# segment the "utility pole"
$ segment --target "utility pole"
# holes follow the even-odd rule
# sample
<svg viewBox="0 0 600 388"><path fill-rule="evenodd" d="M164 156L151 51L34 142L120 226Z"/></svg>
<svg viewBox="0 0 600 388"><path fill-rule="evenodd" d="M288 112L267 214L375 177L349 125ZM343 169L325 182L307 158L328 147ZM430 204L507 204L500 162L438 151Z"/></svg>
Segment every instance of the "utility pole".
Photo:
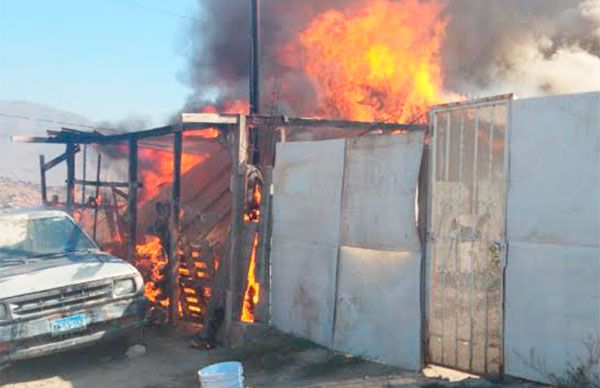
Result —
<svg viewBox="0 0 600 388"><path fill-rule="evenodd" d="M260 110L260 20L259 15L260 11L259 4L259 0L250 0L250 16L251 38L250 78L250 83L249 88L250 94L249 98L250 106L250 115L258 114ZM252 154L250 155L252 164L257 165L260 163L259 141L259 133L258 128L250 128L250 147Z"/></svg>

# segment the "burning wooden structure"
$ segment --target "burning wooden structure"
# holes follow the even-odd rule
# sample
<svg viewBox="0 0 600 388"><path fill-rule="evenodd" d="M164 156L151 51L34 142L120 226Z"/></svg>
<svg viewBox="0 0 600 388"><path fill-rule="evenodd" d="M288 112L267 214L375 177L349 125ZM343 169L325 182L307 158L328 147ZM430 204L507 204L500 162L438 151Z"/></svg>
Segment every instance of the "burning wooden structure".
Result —
<svg viewBox="0 0 600 388"><path fill-rule="evenodd" d="M79 131L65 128L61 131L49 133L47 137L17 137L12 140L20 142L65 144L66 152L48 163L40 156L42 199L45 205L65 208L79 220L95 238L100 227L108 237L103 247L126 258L146 276L146 294L158 312L157 319L173 321L181 319L204 323L216 309L224 311L225 321L269 321L269 292L270 188L276 141L307 140L352 137L374 132L384 133L426 129L424 125L325 120L261 115L199 113L182 114L178 123L148 130L114 134ZM117 147L127 158L127 182L112 182L100 180L101 161L99 157L96 180L76 179L75 153L93 144L101 155L106 147ZM67 172L65 201L47 200L45 192L45 177L47 170L66 161ZM166 185L159 185L140 167L140 163L148 156L160 158L170 176ZM77 187L93 187L95 194L87 200L77 201L75 193ZM110 191L109 195L100 195L102 188ZM99 221L98 212L105 212L105 217ZM84 214L87 210L94 213L86 219Z"/></svg>

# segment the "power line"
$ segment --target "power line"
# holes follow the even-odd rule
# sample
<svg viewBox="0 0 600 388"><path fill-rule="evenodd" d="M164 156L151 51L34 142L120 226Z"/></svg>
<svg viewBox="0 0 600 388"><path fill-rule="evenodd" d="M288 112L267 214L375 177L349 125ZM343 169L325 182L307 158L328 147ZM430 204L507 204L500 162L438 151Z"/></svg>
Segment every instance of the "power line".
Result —
<svg viewBox="0 0 600 388"><path fill-rule="evenodd" d="M32 117L19 115L9 114L0 112L0 116L25 120L50 123L64 125L94 129L101 130L109 130L112 128L101 127L85 124L59 121L48 119Z"/></svg>
<svg viewBox="0 0 600 388"><path fill-rule="evenodd" d="M140 4L136 2L130 1L119 1L119 3L123 5L127 5L156 12L159 13L192 21L200 21L200 19L189 16L161 8L149 6L144 4Z"/></svg>

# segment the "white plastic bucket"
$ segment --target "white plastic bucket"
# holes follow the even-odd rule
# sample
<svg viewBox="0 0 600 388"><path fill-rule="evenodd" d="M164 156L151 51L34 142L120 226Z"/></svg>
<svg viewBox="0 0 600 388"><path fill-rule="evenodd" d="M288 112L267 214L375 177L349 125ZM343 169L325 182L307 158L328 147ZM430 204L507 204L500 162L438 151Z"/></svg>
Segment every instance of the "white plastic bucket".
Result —
<svg viewBox="0 0 600 388"><path fill-rule="evenodd" d="M199 369L198 374L202 388L244 388L243 369L241 362L230 361L215 364Z"/></svg>

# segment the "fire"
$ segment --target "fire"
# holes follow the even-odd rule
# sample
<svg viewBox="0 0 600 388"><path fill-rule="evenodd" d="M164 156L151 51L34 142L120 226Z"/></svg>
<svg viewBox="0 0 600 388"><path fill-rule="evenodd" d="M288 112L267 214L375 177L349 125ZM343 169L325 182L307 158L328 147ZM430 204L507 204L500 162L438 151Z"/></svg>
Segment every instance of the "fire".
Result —
<svg viewBox="0 0 600 388"><path fill-rule="evenodd" d="M220 132L218 129L214 128L208 128L204 129L188 131L184 132L183 135L184 138L198 138L208 140L212 140L216 139L220 136Z"/></svg>
<svg viewBox="0 0 600 388"><path fill-rule="evenodd" d="M162 187L171 183L173 176L173 154L171 150L160 150L149 148L139 148L138 155L142 167L140 170L140 176L144 186L140 193L139 202L143 203L157 196ZM230 113L244 113L248 111L248 103L241 100L227 100L222 102L221 110L212 105L206 105L199 110L204 113L215 113L219 112ZM221 134L219 130L215 128L207 128L184 132L183 139L200 139L213 140L219 137ZM183 152L182 156L181 169L181 173L184 174L197 165L205 161L208 158L204 155L188 153Z"/></svg>
<svg viewBox="0 0 600 388"><path fill-rule="evenodd" d="M218 108L214 105L207 105L203 106L200 110L201 113L215 113L238 114L247 114L249 111L249 105L247 101L243 100L223 100Z"/></svg>
<svg viewBox="0 0 600 388"><path fill-rule="evenodd" d="M442 101L443 79L440 51L445 34L446 22L442 16L443 4L438 1L404 0L365 0L342 10L328 10L314 18L293 44L287 47L283 55L284 62L303 71L312 81L321 101L321 115L363 121L409 122L419 120L429 106Z"/></svg>
<svg viewBox="0 0 600 388"><path fill-rule="evenodd" d="M140 168L140 176L144 186L140 192L139 202L143 203L157 195L162 187L171 183L173 176L173 154L171 150L160 150L148 148L139 148L138 153L140 162L145 168ZM181 173L184 174L192 168L205 160L207 156L188 153L183 153L181 163Z"/></svg>
<svg viewBox="0 0 600 388"><path fill-rule="evenodd" d="M160 305L165 308L169 306L169 301L166 295L164 295L159 284L165 279L164 271L167 264L168 260L159 237L152 235L145 235L143 243L137 245L135 249L137 255L135 265L146 277L145 282L144 291L147 298L152 302Z"/></svg>
<svg viewBox="0 0 600 388"><path fill-rule="evenodd" d="M242 321L252 323L255 319L255 306L259 301L260 285L257 280L255 275L256 267L256 256L259 239L258 233L255 233L253 240L250 258L249 268L247 278L247 285L243 302L241 318Z"/></svg>
<svg viewBox="0 0 600 388"><path fill-rule="evenodd" d="M254 235L251 249L247 279L247 286L244 295L241 318L242 322L254 322L255 313L255 307L259 301L260 285L256 278L256 259L259 236L258 231ZM250 200L248 201L246 213L244 215L245 222L253 222L258 223L260 220L260 209L262 198L262 188L261 184L257 179L252 187L252 194Z"/></svg>
<svg viewBox="0 0 600 388"><path fill-rule="evenodd" d="M262 195L260 182L256 181L252 189L252 197L251 197L248 205L248 209L244 215L244 221L249 222L254 222L258 223L260 219L260 207L262 199Z"/></svg>

